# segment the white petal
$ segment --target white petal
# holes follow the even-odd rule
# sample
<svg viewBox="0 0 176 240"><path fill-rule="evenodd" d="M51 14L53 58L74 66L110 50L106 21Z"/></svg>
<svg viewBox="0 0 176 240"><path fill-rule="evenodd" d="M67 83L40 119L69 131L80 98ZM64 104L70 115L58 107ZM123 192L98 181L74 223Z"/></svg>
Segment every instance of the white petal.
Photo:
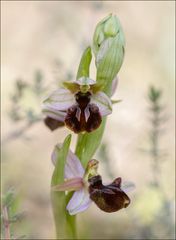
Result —
<svg viewBox="0 0 176 240"><path fill-rule="evenodd" d="M92 95L91 99L91 103L93 103L97 105L99 109L101 115L104 116L108 115L112 113L112 105L111 101L107 95L103 92L99 92L97 93L93 95Z"/></svg>
<svg viewBox="0 0 176 240"><path fill-rule="evenodd" d="M67 161L65 167L65 178L69 179L70 178L79 177L83 177L85 171L80 161L74 153L70 150L69 150L67 158Z"/></svg>
<svg viewBox="0 0 176 240"><path fill-rule="evenodd" d="M84 188L80 190L75 192L72 197L67 206L67 210L68 210L70 215L74 215L78 213L86 210L90 205L92 201L91 200L89 196L89 194Z"/></svg>
<svg viewBox="0 0 176 240"><path fill-rule="evenodd" d="M126 193L127 193L134 190L135 188L135 184L131 182L124 182L121 187L122 190Z"/></svg>
<svg viewBox="0 0 176 240"><path fill-rule="evenodd" d="M65 166L65 170L64 174L66 179L74 178L79 177L83 177L85 171L80 161L74 153L70 150L69 151L67 156L67 160ZM51 157L53 164L55 165L57 158L57 153L56 149L60 149L62 146L62 144L57 144L55 147Z"/></svg>
<svg viewBox="0 0 176 240"><path fill-rule="evenodd" d="M79 85L92 85L96 84L96 81L87 77L82 77L77 80L73 82L77 83Z"/></svg>
<svg viewBox="0 0 176 240"><path fill-rule="evenodd" d="M65 116L66 116L66 112L62 111L60 111L56 110L49 106L43 106L43 107L42 111L44 115L52 118L59 121L64 122Z"/></svg>
<svg viewBox="0 0 176 240"><path fill-rule="evenodd" d="M73 94L68 90L66 89L60 88L52 93L44 102L44 106L49 107L53 109L62 111L66 110L70 107L75 103L75 99Z"/></svg>

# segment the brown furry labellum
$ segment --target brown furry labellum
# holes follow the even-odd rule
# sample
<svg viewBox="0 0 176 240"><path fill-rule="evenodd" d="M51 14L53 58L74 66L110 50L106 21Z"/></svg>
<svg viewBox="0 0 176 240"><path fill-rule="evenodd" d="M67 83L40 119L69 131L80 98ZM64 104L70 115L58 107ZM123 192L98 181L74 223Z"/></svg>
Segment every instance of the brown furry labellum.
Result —
<svg viewBox="0 0 176 240"><path fill-rule="evenodd" d="M89 189L90 199L102 210L109 213L118 211L119 210L123 208L127 208L130 203L130 199L129 198L124 191L120 188L121 186L121 178L116 178L111 184L107 185L106 186L102 184L102 179L100 175L99 175L89 178Z"/></svg>
<svg viewBox="0 0 176 240"><path fill-rule="evenodd" d="M90 92L84 93L78 92L75 96L76 104L72 105L67 111L67 114L65 118L65 122L66 126L76 133L79 133L84 131L89 132L91 132L96 129L100 126L102 120L101 115L99 111L99 109L95 104L91 103L90 102L91 94Z"/></svg>

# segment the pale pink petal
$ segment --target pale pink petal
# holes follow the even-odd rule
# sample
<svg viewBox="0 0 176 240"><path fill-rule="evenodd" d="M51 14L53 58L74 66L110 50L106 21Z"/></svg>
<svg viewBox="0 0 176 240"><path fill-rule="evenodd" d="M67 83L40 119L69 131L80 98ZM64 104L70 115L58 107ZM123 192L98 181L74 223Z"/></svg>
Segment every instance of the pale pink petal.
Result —
<svg viewBox="0 0 176 240"><path fill-rule="evenodd" d="M47 107L60 111L65 111L75 103L75 99L73 94L67 89L59 88L61 89L59 89L55 91L43 102L45 107L47 108Z"/></svg>
<svg viewBox="0 0 176 240"><path fill-rule="evenodd" d="M68 210L70 215L74 215L78 213L86 210L90 205L92 201L91 200L89 196L89 193L83 188L84 189L80 189L80 190L75 192L72 197L67 206L67 210Z"/></svg>
<svg viewBox="0 0 176 240"><path fill-rule="evenodd" d="M66 160L64 176L67 179L78 177L83 177L85 171L80 161L74 153L70 150L69 151L67 157L67 162ZM57 156L57 149L60 149L62 146L62 144L57 144L55 147L51 157L52 161L54 165L56 164Z"/></svg>
<svg viewBox="0 0 176 240"><path fill-rule="evenodd" d="M43 106L42 113L46 116L62 122L64 122L65 116L66 116L66 112L62 111L59 111L54 109L50 106Z"/></svg>
<svg viewBox="0 0 176 240"><path fill-rule="evenodd" d="M97 93L92 95L91 99L91 103L93 103L98 106L101 116L105 116L111 114L112 112L112 105L111 101L107 95L103 92L99 92Z"/></svg>
<svg viewBox="0 0 176 240"><path fill-rule="evenodd" d="M118 85L119 77L118 76L114 78L112 82L111 95L112 96L113 96L116 90Z"/></svg>
<svg viewBox="0 0 176 240"><path fill-rule="evenodd" d="M90 115L89 106L87 106L84 111L85 117L85 118L86 123Z"/></svg>
<svg viewBox="0 0 176 240"><path fill-rule="evenodd" d="M96 84L96 81L87 77L82 77L80 78L75 81L73 81L79 85L92 85Z"/></svg>
<svg viewBox="0 0 176 240"><path fill-rule="evenodd" d="M69 150L66 163L65 168L65 178L67 179L77 177L83 177L83 176L85 172L85 171L80 161L74 153L70 150Z"/></svg>
<svg viewBox="0 0 176 240"><path fill-rule="evenodd" d="M127 193L134 190L135 188L135 184L131 182L124 182L121 187L122 190L126 193Z"/></svg>
<svg viewBox="0 0 176 240"><path fill-rule="evenodd" d="M52 190L55 191L73 191L80 190L84 186L82 178L78 177L80 178L72 178L68 180L65 181L65 182L58 185L52 187Z"/></svg>

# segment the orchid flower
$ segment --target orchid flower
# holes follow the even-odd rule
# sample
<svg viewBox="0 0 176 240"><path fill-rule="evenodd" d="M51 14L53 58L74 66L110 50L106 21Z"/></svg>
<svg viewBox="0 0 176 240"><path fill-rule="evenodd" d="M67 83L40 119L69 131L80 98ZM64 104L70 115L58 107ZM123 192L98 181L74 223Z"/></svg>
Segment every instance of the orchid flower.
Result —
<svg viewBox="0 0 176 240"><path fill-rule="evenodd" d="M106 116L112 113L112 103L109 97L101 90L102 86L96 83L96 81L91 79L87 77L82 77L77 80L72 82L63 82L65 88L61 88L55 91L44 101L43 108L43 112L46 116L45 120L45 124L52 130L54 130L60 126L66 125L70 129L76 133L85 132L91 132L95 130L100 126L103 116ZM117 85L117 80L116 78L112 86L112 92L113 94Z"/></svg>
<svg viewBox="0 0 176 240"><path fill-rule="evenodd" d="M70 215L74 215L80 212L85 211L90 205L93 200L97 206L102 210L106 212L112 212L117 211L128 206L130 202L129 198L125 192L129 190L129 188L133 188L133 184L127 185L121 188L121 178L116 179L110 184L106 186L102 184L101 176L97 174L98 166L98 161L94 159L90 160L85 170L80 161L74 153L70 150L69 150L66 162L64 175L65 181L58 185L52 187L52 190L57 191L75 191L66 208ZM56 154L56 148L61 148L61 144L57 144L52 154L52 161L55 166L57 157Z"/></svg>

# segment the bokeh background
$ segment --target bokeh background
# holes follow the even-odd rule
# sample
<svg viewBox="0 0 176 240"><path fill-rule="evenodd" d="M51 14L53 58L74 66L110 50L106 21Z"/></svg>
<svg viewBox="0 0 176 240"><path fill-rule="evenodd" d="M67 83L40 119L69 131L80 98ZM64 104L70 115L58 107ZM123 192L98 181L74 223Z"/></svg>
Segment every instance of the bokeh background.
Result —
<svg viewBox="0 0 176 240"><path fill-rule="evenodd" d="M1 131L2 139L2 191L4 195L9 188L15 189L17 210L24 212L24 218L12 226L14 235L26 235L26 239L55 239L54 226L50 201L50 181L53 169L50 158L51 153L55 144L62 141L70 131L64 128L51 133L40 120L35 120L35 116L39 116L42 101L47 94L56 88L61 81L75 78L80 58L83 51L91 43L94 30L97 23L108 14L112 12L118 16L123 27L126 38L126 52L124 62L119 74L120 81L114 98L122 99L122 102L114 106L113 113L108 119L106 130L103 139L103 143L95 157L100 160L100 171L105 182L120 175L124 181L133 181L136 186L135 190L129 194L132 202L128 208L112 214L101 212L93 203L88 211L81 213L78 217L79 237L90 239L174 239L174 208L175 188L174 141L174 102L175 32L175 1L1 1L1 25L2 43L1 47L2 81L2 127ZM157 164L159 170L155 173L153 156L147 152L152 148L150 136L152 129L150 103L147 96L151 84L162 91L161 104L163 108L162 116L165 120L161 123L161 133L158 138L159 144L158 150L161 155ZM20 101L15 98L16 84L17 79L22 79L27 85ZM95 79L95 69L93 61L91 77ZM152 182L156 177L160 187L153 186ZM76 135L74 135L72 145L73 150L76 142ZM22 113L21 117L14 117L16 112ZM32 89L40 89L40 95Z"/></svg>

